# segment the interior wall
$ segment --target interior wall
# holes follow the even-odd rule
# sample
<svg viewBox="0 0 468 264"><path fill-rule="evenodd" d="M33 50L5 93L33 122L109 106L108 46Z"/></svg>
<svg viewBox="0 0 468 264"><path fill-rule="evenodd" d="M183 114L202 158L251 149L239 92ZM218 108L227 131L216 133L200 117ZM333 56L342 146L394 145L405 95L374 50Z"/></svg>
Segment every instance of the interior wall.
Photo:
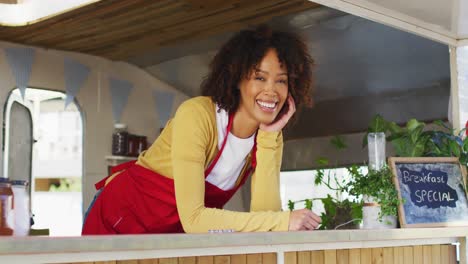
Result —
<svg viewBox="0 0 468 264"><path fill-rule="evenodd" d="M76 97L83 114L84 141L83 152L84 157L83 180L83 205L85 210L95 193L94 184L107 175L107 165L104 157L111 154L111 137L113 130L113 121L111 96L108 81L109 76L130 81L134 86L122 115L121 122L128 124L129 132L147 136L149 143L153 142L159 134L159 120L153 99L152 90L159 90L172 91L176 95L174 100L173 111L188 97L167 84L159 80L140 69L127 63L110 61L105 59L84 54L42 49L33 47L36 52L29 84L30 87L61 91L65 91L64 66L64 57L70 57L89 67L91 71L87 80ZM19 47L20 45L4 42L0 42L0 105L4 105L11 90L15 88L15 80L2 48L9 47ZM0 117L0 122L3 122L3 113ZM1 153L0 161L3 161L3 153ZM1 141L4 134L0 134Z"/></svg>

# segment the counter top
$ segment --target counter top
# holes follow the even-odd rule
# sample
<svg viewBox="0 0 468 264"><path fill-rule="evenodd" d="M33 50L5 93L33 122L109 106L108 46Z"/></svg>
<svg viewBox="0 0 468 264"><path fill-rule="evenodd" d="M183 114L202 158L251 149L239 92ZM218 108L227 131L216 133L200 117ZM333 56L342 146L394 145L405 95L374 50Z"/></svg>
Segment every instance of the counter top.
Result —
<svg viewBox="0 0 468 264"><path fill-rule="evenodd" d="M119 254L141 256L145 254L152 257L197 256L201 255L242 254L264 252L285 252L290 251L353 248L438 244L456 242L468 236L468 227L445 227L443 228L416 228L373 230L353 230L278 232L238 233L187 234L120 235L106 236L62 237L0 237L0 260L9 257L27 256L32 257L36 260L47 256L47 262L52 261L51 256L55 254L57 261L65 261L70 254L81 260L91 259L106 259L99 257L101 253L111 253L119 260ZM82 253L87 253L85 258Z"/></svg>
<svg viewBox="0 0 468 264"><path fill-rule="evenodd" d="M81 252L125 250L172 249L179 249L219 247L234 247L275 245L321 243L381 241L417 239L429 239L463 237L468 236L468 227L452 227L450 228L412 228L402 229L368 230L307 231L287 232L230 233L198 234L171 234L94 236L72 237L0 237L0 254L29 253L72 252Z"/></svg>

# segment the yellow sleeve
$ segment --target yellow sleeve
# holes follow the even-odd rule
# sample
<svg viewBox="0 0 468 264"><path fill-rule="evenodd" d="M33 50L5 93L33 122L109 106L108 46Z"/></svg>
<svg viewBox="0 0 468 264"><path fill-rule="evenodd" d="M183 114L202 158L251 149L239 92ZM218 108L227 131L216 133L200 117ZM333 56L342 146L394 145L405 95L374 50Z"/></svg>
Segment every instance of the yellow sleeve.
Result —
<svg viewBox="0 0 468 264"><path fill-rule="evenodd" d="M210 120L210 115L215 113L209 113L204 109L190 102L190 100L180 106L173 121L172 147L171 156L173 164L173 174L177 207L180 219L185 232L190 233L195 233L206 232L211 229L231 229L248 232L255 231L283 231L287 230L289 221L289 212L269 212L265 211L261 212L236 212L212 208L206 208L204 204L205 181L204 174L204 166L209 148L215 138L216 131L215 126Z"/></svg>
<svg viewBox="0 0 468 264"><path fill-rule="evenodd" d="M266 132L259 129L257 136L257 153L256 151L257 164L255 172L252 176L251 193L251 206L250 211L281 211L280 184L280 172L282 157L283 140L282 139L282 132Z"/></svg>

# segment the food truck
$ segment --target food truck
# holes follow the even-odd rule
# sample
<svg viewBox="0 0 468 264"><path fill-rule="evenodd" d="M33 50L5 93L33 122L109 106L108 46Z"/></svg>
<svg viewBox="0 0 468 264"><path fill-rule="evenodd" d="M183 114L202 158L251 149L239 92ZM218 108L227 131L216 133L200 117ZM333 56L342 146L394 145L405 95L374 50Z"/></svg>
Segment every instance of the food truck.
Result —
<svg viewBox="0 0 468 264"><path fill-rule="evenodd" d="M301 111L296 122L284 132L284 148L281 169L281 190L283 209L288 211L288 201L305 199L313 195L325 196L332 191L314 187L314 175L319 167L316 160L327 156L329 171L355 164L365 167L369 161L368 150L362 147L362 140L376 114L403 127L411 118L429 124L439 119L456 134L463 130L468 119L467 87L468 3L463 0L440 1L436 0L385 1L381 0L265 0L255 1L233 0L164 0L160 1L94 0L55 1L49 0L0 0L0 101L3 111L0 118L3 124L0 178L28 182L26 197L33 223L27 236L8 234L0 236L0 263L233 263L295 264L318 263L458 263L467 263L467 228L463 221L444 224L405 226L400 217L398 227L382 229L367 228L285 232L214 232L198 234L164 234L80 236L83 217L96 192L94 184L109 175L111 167L134 159L155 141L180 104L190 98L201 95L200 85L209 70L209 63L220 46L236 32L262 24L278 29L296 32L304 39L314 60L314 105ZM249 183L224 207L229 210L248 211L250 200ZM338 139L347 142L344 148L331 147L329 141ZM384 156L396 156L395 151L389 144ZM124 149L118 144L124 131ZM464 185L464 167L462 163L460 176ZM315 206L313 210L324 211L323 205Z"/></svg>

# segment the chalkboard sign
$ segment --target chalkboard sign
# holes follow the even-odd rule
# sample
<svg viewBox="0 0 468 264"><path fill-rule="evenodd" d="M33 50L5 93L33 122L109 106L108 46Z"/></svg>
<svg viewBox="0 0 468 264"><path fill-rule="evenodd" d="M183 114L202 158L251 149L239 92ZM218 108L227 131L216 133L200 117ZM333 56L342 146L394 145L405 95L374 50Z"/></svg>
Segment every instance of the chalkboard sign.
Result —
<svg viewBox="0 0 468 264"><path fill-rule="evenodd" d="M468 226L468 204L465 189L465 182L466 174L465 170L459 163L457 158L395 158L391 157L388 162L392 169L394 176L394 182L398 191L399 198L405 201L399 206L399 216L401 227L422 227L445 226Z"/></svg>

